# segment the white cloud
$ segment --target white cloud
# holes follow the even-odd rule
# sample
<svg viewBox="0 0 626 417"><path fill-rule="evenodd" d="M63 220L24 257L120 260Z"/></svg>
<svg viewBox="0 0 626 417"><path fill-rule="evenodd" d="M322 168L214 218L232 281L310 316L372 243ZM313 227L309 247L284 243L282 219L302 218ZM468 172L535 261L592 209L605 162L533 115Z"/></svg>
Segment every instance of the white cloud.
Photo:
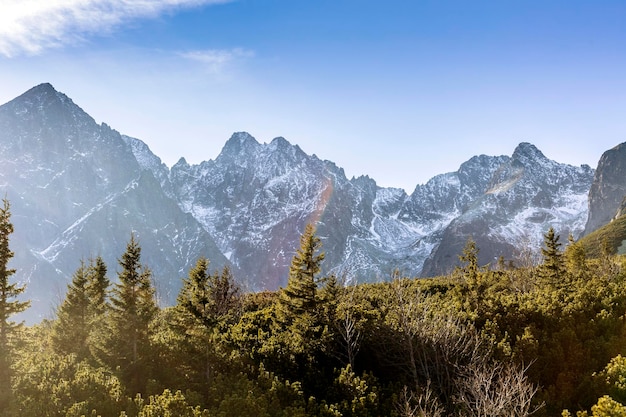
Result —
<svg viewBox="0 0 626 417"><path fill-rule="evenodd" d="M175 9L210 4L226 3L231 0L0 0L0 54L10 57L24 53L29 54L37 54L46 49L74 43L83 40L86 35L110 31L133 19L155 17L162 13Z"/></svg>
<svg viewBox="0 0 626 417"><path fill-rule="evenodd" d="M212 72L218 74L229 64L234 61L241 59L249 58L254 56L254 52L252 51L241 48L234 48L232 49L215 49L190 51L179 54L183 57L198 62L204 65Z"/></svg>

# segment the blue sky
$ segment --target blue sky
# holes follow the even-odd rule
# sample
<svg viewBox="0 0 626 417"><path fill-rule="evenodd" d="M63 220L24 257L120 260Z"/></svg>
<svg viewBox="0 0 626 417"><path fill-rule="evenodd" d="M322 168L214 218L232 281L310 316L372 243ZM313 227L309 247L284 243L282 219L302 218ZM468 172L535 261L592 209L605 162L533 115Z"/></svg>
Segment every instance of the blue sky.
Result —
<svg viewBox="0 0 626 417"><path fill-rule="evenodd" d="M105 122L120 132L142 139L169 167L183 156L192 163L215 158L233 131L247 131L263 143L281 135L304 150L343 167L348 177L368 174L380 185L406 188L407 192L437 174L456 170L461 163L476 154L510 155L520 141L532 142L552 159L577 165L585 163L595 167L602 152L626 140L626 1L529 1L317 0L255 0L213 1L191 0L4 0L0 2L0 102L5 102L39 83L50 82L100 122Z"/></svg>

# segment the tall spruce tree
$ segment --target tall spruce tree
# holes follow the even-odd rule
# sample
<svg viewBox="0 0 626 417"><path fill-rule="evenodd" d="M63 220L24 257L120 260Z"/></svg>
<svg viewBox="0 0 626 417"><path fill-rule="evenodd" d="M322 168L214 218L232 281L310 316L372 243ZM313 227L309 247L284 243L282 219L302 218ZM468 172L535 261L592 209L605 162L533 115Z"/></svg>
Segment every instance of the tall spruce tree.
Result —
<svg viewBox="0 0 626 417"><path fill-rule="evenodd" d="M306 312L311 313L315 310L317 299L317 286L316 275L321 271L321 263L325 257L324 253L318 253L321 247L321 242L315 233L315 227L308 223L300 240L300 246L293 258L290 266L288 284L280 293L280 302L286 315L291 316L297 316Z"/></svg>
<svg viewBox="0 0 626 417"><path fill-rule="evenodd" d="M111 339L109 343L109 355L112 361L113 368L120 368L120 376L131 395L145 392L146 383L150 376L151 368L151 358L150 325L158 311L155 299L155 291L151 281L151 271L141 264L141 249L133 234L125 251L118 263L122 269L118 273L119 282L114 287L111 299Z"/></svg>
<svg viewBox="0 0 626 417"><path fill-rule="evenodd" d="M560 248L562 244L559 242L560 236L555 233L554 229L551 226L548 231L544 236L544 246L541 250L543 261L539 268L540 277L547 283L551 285L556 285L563 279L564 268L563 255Z"/></svg>
<svg viewBox="0 0 626 417"><path fill-rule="evenodd" d="M106 295L110 281L106 277L106 266L100 256L87 265L82 261L67 289L66 298L59 308L52 335L52 339L56 350L63 354L76 354L79 360L87 359L91 356L90 341L95 326L104 316L106 305Z"/></svg>
<svg viewBox="0 0 626 417"><path fill-rule="evenodd" d="M577 278L582 277L587 273L587 261L585 248L580 242L576 242L571 232L568 237L568 245L564 252L565 265L570 276Z"/></svg>
<svg viewBox="0 0 626 417"><path fill-rule="evenodd" d="M203 324L208 325L207 320L208 311L210 302L208 286L209 278L208 267L209 263L208 259L204 257L200 257L197 261L195 266L189 271L188 277L183 279L182 287L177 297L177 308L181 311L202 322Z"/></svg>
<svg viewBox="0 0 626 417"><path fill-rule="evenodd" d="M273 332L280 350L279 359L290 370L285 370L284 375L289 378L294 378L294 368L311 375L315 372L315 364L326 342L324 316L321 299L318 293L318 287L319 281L316 276L321 271L321 263L324 258L324 253L318 253L321 247L321 241L315 234L315 228L309 223L300 239L300 247L292 259L287 286L280 291L276 313Z"/></svg>
<svg viewBox="0 0 626 417"><path fill-rule="evenodd" d="M232 324L236 319L241 301L240 287L235 283L229 268L225 267L221 274L217 272L209 274L208 269L209 261L202 256L197 261L195 266L191 269L187 278L183 279L183 285L177 297L176 314L175 318L170 324L175 331L183 335L185 342L178 351L184 355L178 360L177 367L183 371L186 379L198 392L205 392L213 381L217 370L227 362L224 358L229 354L220 348L221 339L225 327Z"/></svg>
<svg viewBox="0 0 626 417"><path fill-rule="evenodd" d="M460 269L466 282L470 286L475 286L479 284L479 276L478 255L479 251L474 240L470 237L467 241L462 253L459 257L459 260L465 264Z"/></svg>
<svg viewBox="0 0 626 417"><path fill-rule="evenodd" d="M208 269L209 261L202 256L190 271L188 277L183 279L183 284L177 298L177 304L178 308L196 318L206 327L213 327L230 313L234 312L241 303L241 291L239 286L235 281L230 268L224 267L221 273L217 272L209 274Z"/></svg>
<svg viewBox="0 0 626 417"><path fill-rule="evenodd" d="M89 300L90 315L95 319L101 318L105 313L107 309L108 292L110 286L110 282L106 275L107 273L107 267L102 258L99 255L95 260L91 261L89 271L89 277L86 289Z"/></svg>
<svg viewBox="0 0 626 417"><path fill-rule="evenodd" d="M10 220L11 213L9 201L5 198L0 212L0 410L8 410L11 400L11 372L13 356L12 339L21 325L9 319L14 315L25 310L29 305L29 301L20 301L16 299L26 288L10 282L11 277L15 274L16 270L8 267L9 262L14 255L9 246L9 237L14 231L13 225Z"/></svg>
<svg viewBox="0 0 626 417"><path fill-rule="evenodd" d="M89 349L87 343L89 335L89 300L86 289L88 278L88 268L82 260L80 266L73 275L72 282L68 285L65 299L59 308L57 314L57 319L54 324L54 330L52 334L52 338L55 349L62 354L68 354L72 353L76 354L79 360L85 359L89 353Z"/></svg>

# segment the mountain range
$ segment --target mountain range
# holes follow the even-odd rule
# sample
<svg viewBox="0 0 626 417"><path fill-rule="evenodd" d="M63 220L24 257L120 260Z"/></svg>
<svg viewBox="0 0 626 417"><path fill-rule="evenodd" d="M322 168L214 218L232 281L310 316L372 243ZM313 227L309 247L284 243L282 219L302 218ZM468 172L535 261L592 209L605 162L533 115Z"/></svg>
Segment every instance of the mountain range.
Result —
<svg viewBox="0 0 626 417"><path fill-rule="evenodd" d="M152 270L158 295L163 305L174 302L181 280L201 255L209 258L213 270L229 265L245 290L274 290L286 284L288 269L306 223L314 223L326 254L323 273L335 273L350 283L386 280L396 270L407 276L431 276L451 272L465 243L471 237L480 249L479 260L484 265L500 258L520 259L520 249L538 253L544 232L551 226L563 236L579 237L608 222L620 207L626 191L626 152L621 145L609 152L617 153L595 170L586 165L577 167L549 160L531 143L520 143L510 156L473 156L455 172L438 175L407 194L403 189L379 187L371 177L348 178L338 165L308 154L282 137L261 144L245 131L233 134L216 158L192 165L182 158L169 169L141 140L123 135L103 123L99 124L68 97L46 83L35 87L0 107L0 189L10 202L15 232L10 238L17 278L27 284L26 297L34 301L28 318L40 318L52 314L81 260L101 256L109 266L109 275L114 281L117 261L133 233L142 247L142 261Z"/></svg>

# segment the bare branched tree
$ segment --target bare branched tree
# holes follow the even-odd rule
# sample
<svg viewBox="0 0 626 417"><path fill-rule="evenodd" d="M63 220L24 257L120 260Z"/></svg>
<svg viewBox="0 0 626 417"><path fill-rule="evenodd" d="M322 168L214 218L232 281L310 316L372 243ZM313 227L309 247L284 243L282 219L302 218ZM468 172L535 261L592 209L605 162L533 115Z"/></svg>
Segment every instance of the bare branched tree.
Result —
<svg viewBox="0 0 626 417"><path fill-rule="evenodd" d="M474 328L463 323L451 310L444 308L430 297L415 288L411 289L409 280L394 280L391 285L394 299L388 313L388 319L395 330L394 350L390 350L394 357L390 357L396 367L405 371L411 384L413 393L419 393L422 385L427 382L431 383L439 398L445 401L447 406L453 406L453 399L456 388L458 370L471 363L482 363L488 352Z"/></svg>
<svg viewBox="0 0 626 417"><path fill-rule="evenodd" d="M461 415L469 417L523 417L531 415L541 408L541 405L533 407L532 400L538 389L528 379L526 373L527 368L518 366L513 363L498 363L493 364L483 363L473 363L468 366L462 376L457 380L458 386L458 393L456 399L461 408Z"/></svg>
<svg viewBox="0 0 626 417"><path fill-rule="evenodd" d="M410 390L405 386L401 392L398 400L395 405L397 414L401 417L441 417L446 415L445 410L441 403L430 387L430 383L427 383L426 387L421 389L419 393L416 393Z"/></svg>
<svg viewBox="0 0 626 417"><path fill-rule="evenodd" d="M357 303L355 297L356 286L345 286L346 281L345 277L341 282L343 287L341 292L340 301L338 305L336 319L334 323L335 329L340 336L340 342L342 349L339 353L340 358L346 365L350 365L353 370L354 368L356 355L359 353L362 338L362 334L359 327L359 321L355 313L357 307Z"/></svg>

